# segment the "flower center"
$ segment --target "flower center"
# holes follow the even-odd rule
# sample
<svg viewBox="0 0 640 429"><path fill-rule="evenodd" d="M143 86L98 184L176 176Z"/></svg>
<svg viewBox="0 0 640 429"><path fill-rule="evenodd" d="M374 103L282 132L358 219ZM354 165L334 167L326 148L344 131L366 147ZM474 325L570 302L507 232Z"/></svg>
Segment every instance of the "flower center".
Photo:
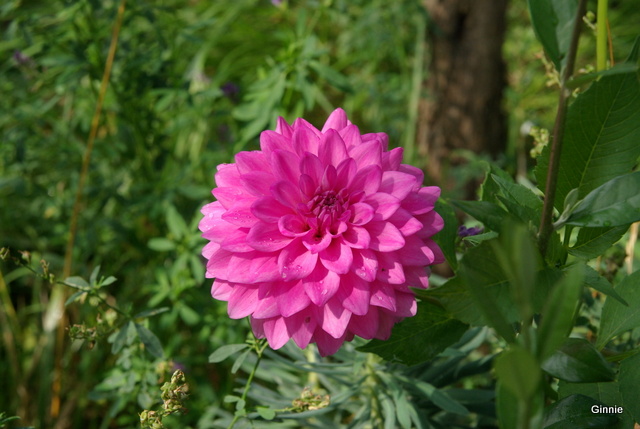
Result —
<svg viewBox="0 0 640 429"><path fill-rule="evenodd" d="M335 223L338 222L341 216L346 209L348 197L346 199L342 192L338 193L332 190L328 190L318 194L309 201L308 206L308 216L317 218L317 227L318 231L324 231L331 230Z"/></svg>

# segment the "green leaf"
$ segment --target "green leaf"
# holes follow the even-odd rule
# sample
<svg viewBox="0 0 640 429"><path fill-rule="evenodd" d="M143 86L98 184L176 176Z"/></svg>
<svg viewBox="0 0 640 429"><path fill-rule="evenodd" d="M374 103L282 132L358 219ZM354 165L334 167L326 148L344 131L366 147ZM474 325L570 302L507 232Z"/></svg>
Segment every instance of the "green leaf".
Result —
<svg viewBox="0 0 640 429"><path fill-rule="evenodd" d="M508 215L509 214L496 204L484 201L464 201L452 200L451 204L483 223L486 227L494 231L500 231L501 226Z"/></svg>
<svg viewBox="0 0 640 429"><path fill-rule="evenodd" d="M583 227L613 227L627 225L640 220L640 175L640 171L613 178L590 192L577 206L567 220L565 224Z"/></svg>
<svg viewBox="0 0 640 429"><path fill-rule="evenodd" d="M558 384L558 390L559 398L565 398L577 394L581 394L592 398L600 403L609 406L618 406L622 405L624 408L624 413L620 416L621 420L618 424L606 429L623 429L632 428L634 424L633 418L627 408L627 404L623 402L620 392L620 387L618 382L595 383L570 383L560 380Z"/></svg>
<svg viewBox="0 0 640 429"><path fill-rule="evenodd" d="M166 211L166 220L169 230L173 236L176 240L180 240L190 232L185 221L175 207L171 204Z"/></svg>
<svg viewBox="0 0 640 429"><path fill-rule="evenodd" d="M595 188L622 174L629 173L640 155L640 121L633 119L640 117L640 83L635 73L630 73L603 77L593 83L589 89L579 95L568 110L567 119L554 206L561 212L566 195L573 189L578 187L578 197L582 199ZM549 145L539 159L535 172L539 188L544 190L549 160Z"/></svg>
<svg viewBox="0 0 640 429"><path fill-rule="evenodd" d="M147 310L137 313L134 317L134 319L145 318L146 318L169 311L171 309L168 307L160 307L162 308L152 309Z"/></svg>
<svg viewBox="0 0 640 429"><path fill-rule="evenodd" d="M91 285L95 285L96 284L100 268L100 264L93 269L93 270L90 276L89 282Z"/></svg>
<svg viewBox="0 0 640 429"><path fill-rule="evenodd" d="M108 277L99 283L101 287L109 285L117 281L117 278L113 276L110 276Z"/></svg>
<svg viewBox="0 0 640 429"><path fill-rule="evenodd" d="M424 393L431 401L435 405L445 411L463 416L469 416L469 410L457 401L449 396L446 391L441 390L430 384L420 380L413 380L413 386Z"/></svg>
<svg viewBox="0 0 640 429"><path fill-rule="evenodd" d="M498 237L499 235L498 233L494 231L490 231L490 232L480 234L472 236L463 237L463 241L471 243L471 244L476 246L485 241L491 240Z"/></svg>
<svg viewBox="0 0 640 429"><path fill-rule="evenodd" d="M600 402L590 397L580 394L576 394L567 397L555 403L545 411L544 424L544 429L582 429L589 428L610 429L618 423L619 419L617 416L609 414L598 414L591 411L591 406L600 406L605 405Z"/></svg>
<svg viewBox="0 0 640 429"><path fill-rule="evenodd" d="M566 57L569 49L573 25L577 11L577 6L578 2L575 0L529 0L529 9L534 30L546 53L555 66L556 70L561 71L566 62Z"/></svg>
<svg viewBox="0 0 640 429"><path fill-rule="evenodd" d="M565 276L554 286L548 298L542 313L542 320L537 332L538 358L543 360L552 355L562 344L569 335L574 324L574 317L575 311L579 303L580 293L582 289L582 272L583 268L577 267L569 270Z"/></svg>
<svg viewBox="0 0 640 429"><path fill-rule="evenodd" d="M496 410L501 429L518 429L518 422L519 404L520 402L515 394L510 389L506 388L502 382L498 380L496 388Z"/></svg>
<svg viewBox="0 0 640 429"><path fill-rule="evenodd" d="M163 252L164 251L170 251L175 249L176 245L173 241L166 238L160 237L156 237L149 240L148 245L149 248L155 251Z"/></svg>
<svg viewBox="0 0 640 429"><path fill-rule="evenodd" d="M209 356L208 363L216 363L221 362L229 357L234 354L249 347L247 344L243 343L244 344L236 344L224 345L219 348Z"/></svg>
<svg viewBox="0 0 640 429"><path fill-rule="evenodd" d="M111 352L112 354L116 354L120 352L126 343L127 338L129 329L133 329L132 324L134 323L130 321L123 325L120 329L116 335L112 345Z"/></svg>
<svg viewBox="0 0 640 429"><path fill-rule="evenodd" d="M498 196L499 200L508 208L509 212L525 223L531 222L536 227L539 225L543 203L541 199L525 186L508 181L496 175L491 175L492 179L497 183L503 196Z"/></svg>
<svg viewBox="0 0 640 429"><path fill-rule="evenodd" d="M88 282L81 277L77 276L71 276L73 277L69 277L64 280L64 284L71 287L76 289L80 289L86 291L88 290L90 286Z"/></svg>
<svg viewBox="0 0 640 429"><path fill-rule="evenodd" d="M155 357L162 358L164 354L161 343L155 334L141 324L135 323L135 327L141 341L149 353Z"/></svg>
<svg viewBox="0 0 640 429"><path fill-rule="evenodd" d="M359 351L374 353L389 361L398 361L408 365L413 365L431 360L448 346L458 341L467 329L467 325L455 319L442 308L430 302L419 302L416 316L406 319L394 327L390 338L384 341L375 339L363 346L358 348Z"/></svg>
<svg viewBox="0 0 640 429"><path fill-rule="evenodd" d="M596 342L596 346L599 350L606 345L612 338L626 331L640 326L640 287L638 287L640 280L640 271L636 271L622 280L621 282L615 289L618 293L628 304L628 307L617 301L607 298L602 310L600 331Z"/></svg>
<svg viewBox="0 0 640 429"><path fill-rule="evenodd" d="M567 84L568 89L574 89L591 82L603 76L621 74L636 73L640 70L640 65L629 62L617 64L613 67L602 71L578 75L571 78Z"/></svg>
<svg viewBox="0 0 640 429"><path fill-rule="evenodd" d="M87 293L87 291L77 291L68 298L65 302L65 307L77 300L83 295Z"/></svg>
<svg viewBox="0 0 640 429"><path fill-rule="evenodd" d="M620 363L619 384L619 389L625 410L631 414L636 421L640 421L640 401L638 401L638 386L640 386L640 354L637 354L624 360Z"/></svg>
<svg viewBox="0 0 640 429"><path fill-rule="evenodd" d="M542 369L549 374L555 377L569 382L580 383L588 383L612 381L616 376L610 366L592 344L583 339L575 338L568 338L556 352L543 362Z"/></svg>
<svg viewBox="0 0 640 429"><path fill-rule="evenodd" d="M251 349L246 349L248 350L243 351L235 360L232 366L231 371L232 374L235 374L240 368L242 364L251 352Z"/></svg>
<svg viewBox="0 0 640 429"><path fill-rule="evenodd" d="M620 239L629 228L629 225L622 225L624 226L597 228L581 228L578 234L576 242L573 247L567 249L571 255L584 259L591 259L601 255L614 244L620 240Z"/></svg>
<svg viewBox="0 0 640 429"><path fill-rule="evenodd" d="M436 202L435 211L443 218L444 224L444 228L433 237L434 241L438 244L451 268L455 271L458 265L455 248L455 242L457 238L457 220L453 208L447 203L440 199Z"/></svg>
<svg viewBox="0 0 640 429"><path fill-rule="evenodd" d="M590 287L606 295L615 299L625 306L628 306L628 304L617 292L611 285L608 280L599 275L594 269L587 265L584 265L585 284Z"/></svg>
<svg viewBox="0 0 640 429"><path fill-rule="evenodd" d="M522 401L527 401L531 399L539 388L542 374L538 363L535 357L528 351L516 344L511 344L510 347L496 358L495 367L496 376L502 385L513 393Z"/></svg>
<svg viewBox="0 0 640 429"><path fill-rule="evenodd" d="M269 421L274 419L276 415L276 411L268 407L262 406L257 406L256 410L260 416L264 419Z"/></svg>

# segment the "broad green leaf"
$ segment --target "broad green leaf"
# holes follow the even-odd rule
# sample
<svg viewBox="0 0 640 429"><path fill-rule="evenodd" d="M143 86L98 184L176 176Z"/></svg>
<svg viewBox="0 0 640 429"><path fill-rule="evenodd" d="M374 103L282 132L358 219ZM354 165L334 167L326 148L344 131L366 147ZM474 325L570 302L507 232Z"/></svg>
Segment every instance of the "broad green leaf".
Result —
<svg viewBox="0 0 640 429"><path fill-rule="evenodd" d="M584 259L591 259L601 255L614 244L620 240L620 239L629 228L629 225L622 225L624 226L597 228L581 228L578 234L576 242L573 247L567 249L571 255Z"/></svg>
<svg viewBox="0 0 640 429"><path fill-rule="evenodd" d="M554 205L561 212L566 195L576 187L580 199L599 186L620 175L629 173L640 155L640 121L636 120L640 115L640 83L635 72L602 77L576 99L569 107L559 169L558 181ZM548 145L539 158L535 172L539 188L544 190L549 160L550 147Z"/></svg>
<svg viewBox="0 0 640 429"><path fill-rule="evenodd" d="M621 406L625 407L624 413L620 415L621 421L617 424L612 425L609 429L623 429L632 428L634 424L633 418L627 409L620 393L620 389L619 382L593 383L570 383L560 380L558 384L558 393L560 399L568 397L572 395L579 394L585 395L594 399L600 403L609 406Z"/></svg>
<svg viewBox="0 0 640 429"><path fill-rule="evenodd" d="M516 395L509 389L505 387L504 383L499 380L498 379L496 389L496 410L501 429L518 429L518 422L519 404L520 402Z"/></svg>
<svg viewBox="0 0 640 429"><path fill-rule="evenodd" d="M623 279L615 289L618 293L629 305L626 306L615 300L607 298L602 310L600 332L595 346L600 349L606 345L612 338L626 331L640 326L640 287L638 287L640 280L640 271L637 271Z"/></svg>
<svg viewBox="0 0 640 429"><path fill-rule="evenodd" d="M608 280L599 275L594 269L587 265L584 265L585 284L589 287L598 291L606 295L615 299L625 306L628 306L628 304L617 292L611 285Z"/></svg>
<svg viewBox="0 0 640 429"><path fill-rule="evenodd" d="M545 429L584 429L588 428L601 429L611 429L618 423L619 417L609 414L596 414L591 411L591 406L603 406L604 404L590 397L580 394L576 394L567 397L555 403L545 411L544 426Z"/></svg>
<svg viewBox="0 0 640 429"><path fill-rule="evenodd" d="M359 351L374 353L390 361L398 361L408 365L413 365L431 360L448 346L458 341L467 329L467 325L455 319L442 308L430 302L424 301L419 303L416 316L406 319L394 327L390 338L384 341L375 339L363 346L358 348Z"/></svg>
<svg viewBox="0 0 640 429"><path fill-rule="evenodd" d="M492 175L492 179L497 183L503 196L497 196L509 211L513 215L525 223L531 222L536 227L539 225L543 203L541 199L535 195L532 191L523 185L510 182L496 175Z"/></svg>
<svg viewBox="0 0 640 429"><path fill-rule="evenodd" d="M455 248L455 243L457 236L457 225L458 223L453 208L447 203L442 200L438 200L435 207L435 211L443 218L444 226L442 230L433 237L434 240L441 249L447 261L453 270L457 270L458 265Z"/></svg>
<svg viewBox="0 0 640 429"><path fill-rule="evenodd" d="M552 355L556 350L563 343L570 333L573 326L574 316L575 311L579 303L580 293L582 289L582 274L579 267L569 270L566 274L553 288L545 304L542 314L542 320L537 331L538 359L543 360Z"/></svg>
<svg viewBox="0 0 640 429"><path fill-rule="evenodd" d="M88 290L90 286L88 282L81 277L77 276L71 276L73 277L69 277L64 280L64 284L73 288L78 289L84 290Z"/></svg>
<svg viewBox="0 0 640 429"><path fill-rule="evenodd" d="M561 71L566 61L566 57L569 49L573 25L577 11L577 0L529 0L529 9L534 30L546 53L555 66L556 70Z"/></svg>
<svg viewBox="0 0 640 429"><path fill-rule="evenodd" d="M451 204L483 223L486 227L494 231L500 231L502 225L508 213L501 208L496 204L484 201L462 201L452 200Z"/></svg>
<svg viewBox="0 0 640 429"><path fill-rule="evenodd" d="M490 231L490 232L480 234L472 236L468 236L463 238L463 241L468 242L476 246L485 241L491 240L498 237L498 233L494 231Z"/></svg>
<svg viewBox="0 0 640 429"><path fill-rule="evenodd" d="M496 376L502 386L509 390L521 400L524 401L530 400L539 388L542 374L539 364L534 356L528 351L516 344L511 344L509 348L496 358L495 367Z"/></svg>
<svg viewBox="0 0 640 429"><path fill-rule="evenodd" d="M592 344L583 339L575 338L568 338L559 349L542 363L542 369L549 374L555 377L569 382L582 383L609 382L613 380L615 375L610 366Z"/></svg>
<svg viewBox="0 0 640 429"><path fill-rule="evenodd" d="M156 237L150 239L148 243L148 247L153 250L161 252L174 250L176 248L176 244L171 240L161 237Z"/></svg>
<svg viewBox="0 0 640 429"><path fill-rule="evenodd" d="M574 89L591 82L603 76L621 74L636 73L640 70L640 66L631 62L627 62L623 63L617 64L614 67L597 72L582 74L572 77L567 84L567 88Z"/></svg>
<svg viewBox="0 0 640 429"><path fill-rule="evenodd" d="M636 421L640 421L640 401L638 401L638 388L640 385L640 353L623 360L620 364L619 383L619 388L623 403L619 405L624 405L624 409L631 414Z"/></svg>
<svg viewBox="0 0 640 429"><path fill-rule="evenodd" d="M141 324L136 323L135 327L138 333L138 335L141 341L150 354L158 358L162 358L164 354L160 341L155 334Z"/></svg>
<svg viewBox="0 0 640 429"><path fill-rule="evenodd" d="M235 344L225 345L220 347L214 352L209 356L208 363L216 363L221 362L229 357L234 354L249 347L248 345L243 343L244 344Z"/></svg>
<svg viewBox="0 0 640 429"><path fill-rule="evenodd" d="M132 326L133 322L130 321L123 325L120 329L116 335L112 345L111 352L112 354L116 354L120 352L126 343L130 328L131 329L136 329Z"/></svg>
<svg viewBox="0 0 640 429"><path fill-rule="evenodd" d="M583 227L613 227L627 225L640 220L640 175L640 171L613 178L590 192L577 206L567 220L565 224Z"/></svg>
<svg viewBox="0 0 640 429"><path fill-rule="evenodd" d="M500 192L500 188L492 176L496 176L503 179L505 182L513 183L513 179L507 172L492 164L487 163L487 172L484 180L480 188L480 201L495 203L499 202L497 196Z"/></svg>

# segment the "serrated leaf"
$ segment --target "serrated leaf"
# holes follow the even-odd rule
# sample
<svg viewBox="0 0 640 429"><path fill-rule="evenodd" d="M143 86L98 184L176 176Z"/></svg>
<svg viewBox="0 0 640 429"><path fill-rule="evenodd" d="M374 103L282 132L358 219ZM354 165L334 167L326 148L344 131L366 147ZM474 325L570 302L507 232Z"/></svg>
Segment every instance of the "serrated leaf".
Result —
<svg viewBox="0 0 640 429"><path fill-rule="evenodd" d="M619 420L617 416L609 414L603 414L593 413L591 410L593 406L603 406L604 404L590 397L580 394L576 394L565 398L557 402L545 410L544 425L544 429L583 429L587 428L602 429L609 429L615 427Z"/></svg>
<svg viewBox="0 0 640 429"><path fill-rule="evenodd" d="M176 244L171 240L161 237L156 237L149 240L148 245L149 248L155 251L159 251L160 252L173 250L176 248Z"/></svg>
<svg viewBox="0 0 640 429"><path fill-rule="evenodd" d="M624 360L620 363L619 384L619 389L625 409L628 412L634 417L635 421L640 421L640 401L638 401L638 386L640 386L640 354L637 354Z"/></svg>
<svg viewBox="0 0 640 429"><path fill-rule="evenodd" d="M571 255L584 259L591 259L601 255L621 238L629 228L629 225L622 225L624 226L597 228L581 228L578 234L576 242L573 247L567 249Z"/></svg>
<svg viewBox="0 0 640 429"><path fill-rule="evenodd" d="M442 308L432 303L424 301L418 304L418 310L416 316L406 319L394 327L390 338L384 341L375 339L363 346L358 348L359 351L374 353L390 361L398 361L408 365L412 365L427 361L434 358L448 346L458 341L467 329L467 325L455 319Z"/></svg>
<svg viewBox="0 0 640 429"><path fill-rule="evenodd" d="M533 27L537 37L543 46L546 54L551 59L557 71L561 71L565 63L570 44L573 25L577 11L578 2L575 0L529 0L529 8Z"/></svg>
<svg viewBox="0 0 640 429"><path fill-rule="evenodd" d="M447 203L442 200L438 200L436 203L435 210L442 218L444 222L444 228L433 237L434 241L438 244L451 268L455 271L457 269L458 263L455 248L455 242L457 238L457 220L453 208Z"/></svg>
<svg viewBox="0 0 640 429"><path fill-rule="evenodd" d="M135 323L135 327L139 337L141 341L149 353L155 357L162 358L164 354L161 343L155 334L148 329L142 325Z"/></svg>
<svg viewBox="0 0 640 429"><path fill-rule="evenodd" d="M594 83L584 92L579 94L577 98L569 107L559 169L559 174L554 205L560 212L566 196L572 189L578 188L579 198L583 198L595 188L622 174L629 173L640 155L640 121L634 119L640 117L640 83L635 73L629 73L603 77ZM549 160L549 145L539 158L535 172L539 188L544 190Z"/></svg>
<svg viewBox="0 0 640 429"><path fill-rule="evenodd" d="M87 291L78 291L74 293L66 300L64 305L65 307L72 303L78 299L83 295L87 293Z"/></svg>
<svg viewBox="0 0 640 429"><path fill-rule="evenodd" d="M640 177L640 171L623 175L612 179L592 190L577 206L567 220L565 224L583 227L613 227L631 224L640 220Z"/></svg>
<svg viewBox="0 0 640 429"><path fill-rule="evenodd" d="M640 280L640 271L637 271L632 274L624 278L615 288L618 293L629 305L625 306L618 301L608 298L606 300L602 310L600 331L597 339L596 346L599 350L603 347L614 337L626 331L640 326L640 287L638 287Z"/></svg>
<svg viewBox="0 0 640 429"><path fill-rule="evenodd" d="M229 357L234 354L249 347L248 345L243 343L244 344L236 344L224 345L220 347L214 352L209 356L208 363L216 363L221 362Z"/></svg>
<svg viewBox="0 0 640 429"><path fill-rule="evenodd" d="M575 338L568 338L559 349L542 363L542 369L549 374L562 380L575 383L591 383L612 381L616 376L610 366L592 344L583 339Z"/></svg>
<svg viewBox="0 0 640 429"><path fill-rule="evenodd" d="M499 231L504 221L509 214L496 204L483 201L462 201L452 200L451 204L483 223L486 227L494 231Z"/></svg>
<svg viewBox="0 0 640 429"><path fill-rule="evenodd" d="M531 222L536 228L539 224L543 204L542 200L535 195L531 190L522 185L510 182L496 175L491 175L492 179L497 183L503 196L498 198L512 214L525 223Z"/></svg>

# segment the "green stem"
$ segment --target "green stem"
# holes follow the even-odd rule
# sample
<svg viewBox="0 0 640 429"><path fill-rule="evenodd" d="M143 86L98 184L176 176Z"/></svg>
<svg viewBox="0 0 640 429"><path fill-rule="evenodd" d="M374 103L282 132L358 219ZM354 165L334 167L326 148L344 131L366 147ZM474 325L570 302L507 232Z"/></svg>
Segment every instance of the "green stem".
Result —
<svg viewBox="0 0 640 429"><path fill-rule="evenodd" d="M567 56L567 61L561 77L561 86L557 114L553 132L553 138L551 148L545 191L545 197L542 215L538 237L538 243L541 254L546 255L549 240L553 230L552 219L560 162L560 157L565 130L568 102L571 95L571 90L567 87L567 83L572 76L575 62L581 26L581 21L586 9L586 0L580 0L580 2L574 22L570 47Z"/></svg>
<svg viewBox="0 0 640 429"><path fill-rule="evenodd" d="M606 69L607 51L607 30L608 0L598 0L597 7L597 33L596 37L597 71L601 71Z"/></svg>
<svg viewBox="0 0 640 429"><path fill-rule="evenodd" d="M266 341L262 340L255 343L255 349L257 354L257 358L255 363L245 385L245 387L241 397L242 402L246 404L246 399L251 385L258 368L265 349L267 344ZM227 429L232 429L241 416L237 412Z"/></svg>

